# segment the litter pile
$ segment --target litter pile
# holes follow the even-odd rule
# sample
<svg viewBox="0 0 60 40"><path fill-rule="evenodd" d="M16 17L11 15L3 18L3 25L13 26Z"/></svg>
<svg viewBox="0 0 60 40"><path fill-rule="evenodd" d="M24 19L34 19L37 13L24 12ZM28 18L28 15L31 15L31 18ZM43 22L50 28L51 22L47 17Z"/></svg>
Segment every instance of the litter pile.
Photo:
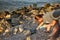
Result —
<svg viewBox="0 0 60 40"><path fill-rule="evenodd" d="M48 11L46 7L45 8L43 7L38 8L34 8L31 6L28 7L24 7L20 9L18 9L14 11L10 12L8 11L4 11L0 12L0 40L47 40L48 36L46 36L50 34L49 33L45 33L44 31L45 29L40 30L36 30L36 28L38 25L38 23L34 21L35 14L36 15L45 13L44 8L46 11L47 12L51 11L50 12L53 10L49 9ZM56 9L60 9L54 6L52 6L48 4L46 5L45 6L48 6L48 8L51 8L54 9L52 8ZM49 6L50 6L51 7L49 7ZM59 40L60 38L58 39Z"/></svg>

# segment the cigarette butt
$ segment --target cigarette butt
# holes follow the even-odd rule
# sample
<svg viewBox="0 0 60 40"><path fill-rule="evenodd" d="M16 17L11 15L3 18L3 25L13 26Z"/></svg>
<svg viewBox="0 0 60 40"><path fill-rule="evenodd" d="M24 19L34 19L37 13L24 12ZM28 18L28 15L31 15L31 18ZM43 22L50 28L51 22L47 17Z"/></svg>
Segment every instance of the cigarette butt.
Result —
<svg viewBox="0 0 60 40"><path fill-rule="evenodd" d="M5 17L9 19L11 16L12 15L8 15Z"/></svg>
<svg viewBox="0 0 60 40"><path fill-rule="evenodd" d="M16 34L18 30L16 27L14 30L14 33L12 34Z"/></svg>
<svg viewBox="0 0 60 40"><path fill-rule="evenodd" d="M18 22L21 24L23 24L23 22L21 21Z"/></svg>
<svg viewBox="0 0 60 40"><path fill-rule="evenodd" d="M28 36L27 35L26 40L31 40L30 36Z"/></svg>
<svg viewBox="0 0 60 40"><path fill-rule="evenodd" d="M9 29L6 29L5 32L9 32Z"/></svg>
<svg viewBox="0 0 60 40"><path fill-rule="evenodd" d="M24 30L23 34L25 35L29 35L30 33L30 31L28 30Z"/></svg>
<svg viewBox="0 0 60 40"><path fill-rule="evenodd" d="M0 33L3 32L3 29L4 28L0 27Z"/></svg>
<svg viewBox="0 0 60 40"><path fill-rule="evenodd" d="M10 30L8 29L7 28L3 34L4 35L6 35L7 32L8 34Z"/></svg>
<svg viewBox="0 0 60 40"><path fill-rule="evenodd" d="M19 32L22 32L23 30L23 28L19 28Z"/></svg>

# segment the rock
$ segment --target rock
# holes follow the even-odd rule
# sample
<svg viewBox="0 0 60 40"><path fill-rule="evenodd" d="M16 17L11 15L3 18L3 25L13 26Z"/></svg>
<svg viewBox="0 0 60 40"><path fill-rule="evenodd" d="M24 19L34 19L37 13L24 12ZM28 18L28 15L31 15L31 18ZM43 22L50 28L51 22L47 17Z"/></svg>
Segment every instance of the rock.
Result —
<svg viewBox="0 0 60 40"><path fill-rule="evenodd" d="M19 23L20 19L20 15L15 13L16 14L13 13L11 17L11 22L13 26L21 24Z"/></svg>
<svg viewBox="0 0 60 40"><path fill-rule="evenodd" d="M16 25L15 26L20 24L19 21L19 19L17 18L13 18L11 19L12 25Z"/></svg>

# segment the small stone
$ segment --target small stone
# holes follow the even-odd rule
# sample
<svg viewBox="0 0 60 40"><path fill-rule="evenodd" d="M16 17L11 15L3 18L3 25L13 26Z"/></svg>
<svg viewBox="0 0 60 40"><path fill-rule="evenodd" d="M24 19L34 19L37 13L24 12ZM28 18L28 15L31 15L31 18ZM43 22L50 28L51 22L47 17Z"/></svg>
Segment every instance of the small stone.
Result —
<svg viewBox="0 0 60 40"><path fill-rule="evenodd" d="M12 25L17 26L15 25L19 25L19 20L21 19L17 18L13 18L11 19Z"/></svg>
<svg viewBox="0 0 60 40"><path fill-rule="evenodd" d="M1 37L0 40L2 40Z"/></svg>
<svg viewBox="0 0 60 40"><path fill-rule="evenodd" d="M7 38L10 36L8 32L5 36Z"/></svg>

